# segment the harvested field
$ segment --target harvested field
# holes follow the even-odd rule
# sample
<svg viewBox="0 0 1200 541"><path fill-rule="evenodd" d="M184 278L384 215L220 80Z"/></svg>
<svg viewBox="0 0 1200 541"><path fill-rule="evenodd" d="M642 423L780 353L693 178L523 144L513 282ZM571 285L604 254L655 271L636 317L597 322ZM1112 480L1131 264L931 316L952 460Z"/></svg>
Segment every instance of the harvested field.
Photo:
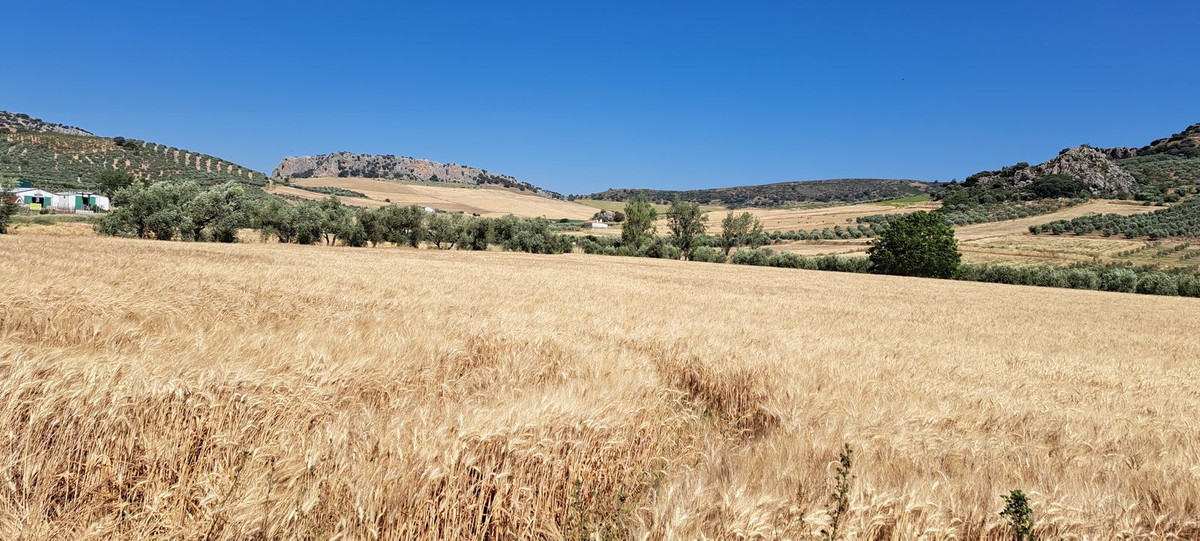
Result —
<svg viewBox="0 0 1200 541"><path fill-rule="evenodd" d="M595 208L568 201L550 199L529 193L493 186L475 186L423 183L406 183L388 180L355 178L334 178L292 179L292 184L296 186L341 188L365 194L367 198L348 197L342 198L345 203L358 206L375 207L393 203L400 205L415 204L449 212L460 212L492 217L510 214L527 217L587 219L597 212ZM283 186L277 186L280 192L310 199L320 199L328 196L319 193Z"/></svg>

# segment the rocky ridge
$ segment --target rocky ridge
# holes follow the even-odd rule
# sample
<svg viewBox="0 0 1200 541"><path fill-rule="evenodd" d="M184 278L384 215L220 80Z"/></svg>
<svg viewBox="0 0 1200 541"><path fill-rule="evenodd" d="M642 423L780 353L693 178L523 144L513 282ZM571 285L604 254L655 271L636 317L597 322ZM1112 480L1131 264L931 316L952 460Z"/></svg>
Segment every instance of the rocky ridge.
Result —
<svg viewBox="0 0 1200 541"><path fill-rule="evenodd" d="M1136 193L1138 184L1137 180L1110 158L1111 150L1104 151L1085 145L1065 149L1054 158L1038 165L1020 164L997 171L979 173L968 178L968 182L976 182L980 184L1002 184L1024 187L1039 179L1052 175L1065 175L1076 179L1085 183L1092 194L1099 195L1122 193Z"/></svg>
<svg viewBox="0 0 1200 541"><path fill-rule="evenodd" d="M25 132L52 133L65 135L88 136L93 136L93 134L78 127L46 122L40 119L32 117L26 114L6 111L0 111L0 130L15 132L21 131Z"/></svg>

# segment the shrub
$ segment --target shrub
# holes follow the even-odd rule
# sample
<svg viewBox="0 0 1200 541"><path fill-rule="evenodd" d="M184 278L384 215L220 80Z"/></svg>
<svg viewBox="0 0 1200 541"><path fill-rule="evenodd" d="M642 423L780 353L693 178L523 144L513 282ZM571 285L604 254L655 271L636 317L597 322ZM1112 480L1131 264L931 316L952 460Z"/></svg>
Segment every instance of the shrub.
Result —
<svg viewBox="0 0 1200 541"><path fill-rule="evenodd" d="M1100 278L1098 274L1090 269L1076 268L1066 270L1066 277L1069 287L1076 289L1083 289L1094 290L1099 289L1100 283Z"/></svg>
<svg viewBox="0 0 1200 541"><path fill-rule="evenodd" d="M792 268L803 268L804 259L796 254L791 252L781 252L771 256L768 260L768 265L773 267Z"/></svg>
<svg viewBox="0 0 1200 541"><path fill-rule="evenodd" d="M1105 291L1133 293L1137 291L1138 276L1137 273L1129 269L1109 269L1104 271L1100 275L1100 289Z"/></svg>
<svg viewBox="0 0 1200 541"><path fill-rule="evenodd" d="M727 259L726 255L720 251L710 247L698 247L693 252L692 257L692 261L716 263L725 263Z"/></svg>
<svg viewBox="0 0 1200 541"><path fill-rule="evenodd" d="M1006 508L999 514L1006 519L1012 532L1014 541L1033 541L1037 538L1033 535L1034 522L1032 518L1032 510L1024 493L1020 490L1012 490L1009 495L1003 496Z"/></svg>
<svg viewBox="0 0 1200 541"><path fill-rule="evenodd" d="M1162 295L1172 296L1178 295L1178 288L1175 277L1171 275L1159 272L1152 272L1143 275L1138 279L1136 292L1145 294Z"/></svg>
<svg viewBox="0 0 1200 541"><path fill-rule="evenodd" d="M768 266L772 255L772 250L765 248L755 249L741 250L734 253L730 259L730 263L742 265Z"/></svg>

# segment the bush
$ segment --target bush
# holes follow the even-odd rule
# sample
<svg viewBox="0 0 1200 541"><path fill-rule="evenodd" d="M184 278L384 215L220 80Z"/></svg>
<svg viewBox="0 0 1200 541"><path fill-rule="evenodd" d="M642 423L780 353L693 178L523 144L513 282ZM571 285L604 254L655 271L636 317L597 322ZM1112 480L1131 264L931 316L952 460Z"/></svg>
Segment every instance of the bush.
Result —
<svg viewBox="0 0 1200 541"><path fill-rule="evenodd" d="M679 259L681 255L681 250L672 244L665 238L655 236L644 242L643 246L639 249L635 250L630 245L628 255L634 255L642 257L670 259Z"/></svg>
<svg viewBox="0 0 1200 541"><path fill-rule="evenodd" d="M1138 280L1136 292L1145 294L1164 295L1173 296L1178 294L1178 286L1175 278L1171 275L1159 272L1153 272L1142 275Z"/></svg>
<svg viewBox="0 0 1200 541"><path fill-rule="evenodd" d="M1100 286L1100 278L1098 274L1090 269L1076 268L1066 270L1066 277L1069 287L1076 289L1098 290Z"/></svg>
<svg viewBox="0 0 1200 541"><path fill-rule="evenodd" d="M741 265L768 266L770 262L772 254L772 250L765 248L755 249L741 250L733 254L730 260L731 263Z"/></svg>
<svg viewBox="0 0 1200 541"><path fill-rule="evenodd" d="M804 259L796 254L791 252L781 252L771 256L768 261L769 266L785 268L803 268Z"/></svg>
<svg viewBox="0 0 1200 541"><path fill-rule="evenodd" d="M699 247L694 250L692 256L692 261L716 263L725 263L727 259L724 253L711 247L705 247Z"/></svg>
<svg viewBox="0 0 1200 541"><path fill-rule="evenodd" d="M1104 271L1100 275L1100 289L1105 291L1133 293L1137 291L1138 276L1137 273L1129 269L1109 269Z"/></svg>

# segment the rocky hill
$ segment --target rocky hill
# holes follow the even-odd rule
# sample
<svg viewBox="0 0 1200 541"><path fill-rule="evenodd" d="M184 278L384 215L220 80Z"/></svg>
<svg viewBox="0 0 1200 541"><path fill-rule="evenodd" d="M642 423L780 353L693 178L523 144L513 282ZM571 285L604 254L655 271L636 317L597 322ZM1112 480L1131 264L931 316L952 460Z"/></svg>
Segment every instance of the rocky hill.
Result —
<svg viewBox="0 0 1200 541"><path fill-rule="evenodd" d="M1156 201L1177 199L1194 191L1200 183L1200 124L1196 124L1172 136L1156 140L1143 147L1122 147L1102 149L1084 145L1063 150L1054 158L1036 166L1021 163L995 171L984 171L968 177L961 186L968 188L977 185L998 195L998 188L1034 193L1038 192L1036 182L1069 180L1079 185L1081 190L1097 196L1131 196L1141 200Z"/></svg>
<svg viewBox="0 0 1200 541"><path fill-rule="evenodd" d="M653 202L668 203L677 197L685 201L731 207L772 207L789 206L813 203L850 203L883 200L924 194L933 191L939 184L912 180L880 179L833 179L829 180L800 181L707 189L678 191L616 188L588 195L572 196L573 198L624 201L640 194Z"/></svg>
<svg viewBox="0 0 1200 541"><path fill-rule="evenodd" d="M0 127L0 177L27 181L40 188L52 190L77 189L93 189L100 174L109 169L123 170L139 178L155 181L162 180L195 181L203 186L234 181L256 186L264 186L268 180L264 174L217 157L160 144L122 137L99 137L79 128L44 122L25 115L5 112Z"/></svg>
<svg viewBox="0 0 1200 541"><path fill-rule="evenodd" d="M66 135L89 136L93 134L80 128L61 124L49 123L25 114L6 111L0 111L0 132L14 133L20 131L43 133L53 133Z"/></svg>
<svg viewBox="0 0 1200 541"><path fill-rule="evenodd" d="M563 195L517 180L510 176L491 173L487 170L451 163L441 163L423 159L385 155L358 154L347 152L336 152L323 155L285 158L272 173L273 178L286 179L321 177L356 177L421 182L436 182L473 185L492 184L529 192L549 198L562 199Z"/></svg>
<svg viewBox="0 0 1200 541"><path fill-rule="evenodd" d="M1054 158L1036 166L1031 166L1026 163L1022 163L996 171L986 171L967 177L964 186L1007 187L1024 188L1041 179L1054 175L1069 177L1084 184L1087 190L1094 195L1114 195L1120 193L1136 193L1138 185L1137 180L1110 158L1106 152L1086 145L1065 149Z"/></svg>
<svg viewBox="0 0 1200 541"><path fill-rule="evenodd" d="M1109 157L1116 160L1119 165L1131 173L1144 186L1160 192L1173 191L1183 187L1200 185L1200 124L1194 124L1183 131L1166 138L1158 139L1143 147L1121 147L1104 150Z"/></svg>

